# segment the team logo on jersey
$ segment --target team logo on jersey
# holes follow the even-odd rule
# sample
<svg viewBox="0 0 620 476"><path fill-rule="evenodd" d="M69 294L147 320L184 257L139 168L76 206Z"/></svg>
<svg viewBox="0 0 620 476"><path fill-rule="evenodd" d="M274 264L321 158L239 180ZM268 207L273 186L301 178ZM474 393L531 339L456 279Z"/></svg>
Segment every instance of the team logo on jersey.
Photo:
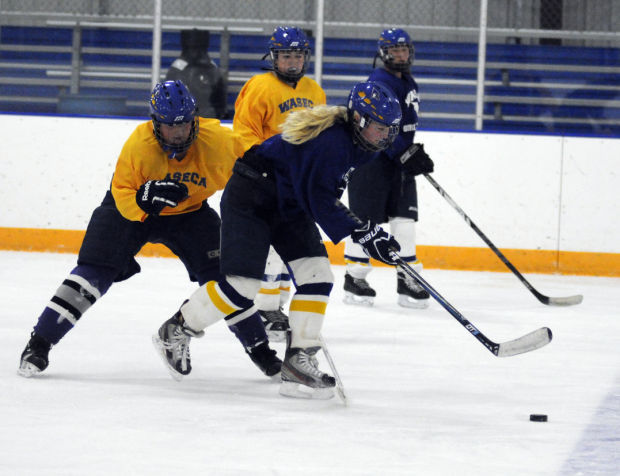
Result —
<svg viewBox="0 0 620 476"><path fill-rule="evenodd" d="M168 173L165 178L165 180L175 180L181 182L192 183L200 187L207 187L205 177L201 177L198 173L194 172L186 172L182 173L176 172L172 174Z"/></svg>
<svg viewBox="0 0 620 476"><path fill-rule="evenodd" d="M417 91L415 90L410 90L405 98L405 102L407 106L413 106L416 112L417 113L418 113L419 107L419 96Z"/></svg>
<svg viewBox="0 0 620 476"><path fill-rule="evenodd" d="M351 175L355 169L355 167L350 167L347 171L341 178L340 182L338 186L338 189L342 194L346 188L351 176Z"/></svg>
<svg viewBox="0 0 620 476"><path fill-rule="evenodd" d="M291 98L278 105L280 113L284 113L292 109L297 108L309 108L313 107L313 101L307 98L302 98L299 97L295 98Z"/></svg>

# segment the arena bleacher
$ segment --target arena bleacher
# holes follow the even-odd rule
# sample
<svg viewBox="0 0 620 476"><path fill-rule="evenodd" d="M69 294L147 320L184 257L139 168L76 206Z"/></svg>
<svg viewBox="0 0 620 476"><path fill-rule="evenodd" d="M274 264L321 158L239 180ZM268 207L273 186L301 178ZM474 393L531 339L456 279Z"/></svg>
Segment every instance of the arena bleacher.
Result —
<svg viewBox="0 0 620 476"><path fill-rule="evenodd" d="M150 90L152 32L126 28L76 27L39 27L5 26L0 30L0 111L22 113L58 113L147 117L145 102ZM484 107L484 130L517 131L619 136L620 129L620 49L546 45L487 44ZM473 43L441 42L415 42L414 76L420 85L421 109L420 128L446 130L472 130L475 116L477 59L477 45ZM323 84L330 104L343 104L352 84L365 78L372 67L376 40L326 38L324 43ZM227 47L228 107L230 118L234 112L234 100L243 83L267 64L260 61L266 51L264 34L233 34ZM162 38L162 58L161 69L163 74L180 52L179 32L165 31ZM213 60L221 65L221 33L212 32L209 51Z"/></svg>

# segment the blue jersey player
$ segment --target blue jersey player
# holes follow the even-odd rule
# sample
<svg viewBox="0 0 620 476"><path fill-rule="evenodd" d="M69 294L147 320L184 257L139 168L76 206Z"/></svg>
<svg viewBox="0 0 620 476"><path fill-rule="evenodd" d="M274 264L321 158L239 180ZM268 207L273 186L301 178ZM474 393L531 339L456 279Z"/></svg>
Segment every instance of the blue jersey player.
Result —
<svg viewBox="0 0 620 476"><path fill-rule="evenodd" d="M173 369L185 349L169 352L179 335L195 336L217 321L251 307L258 291L271 244L290 270L296 290L289 307L290 332L281 374L282 382L280 389L282 395L303 398L332 398L335 381L333 377L319 370L315 355L321 347L320 333L334 279L317 223L335 244L350 235L373 258L394 265L388 251L401 249L396 240L374 223L361 220L339 201L354 168L376 158L376 152L387 148L396 137L401 116L400 104L389 89L379 83L365 82L356 85L351 91L347 106L318 106L293 112L286 119L281 133L250 149L235 165L233 174L224 191L221 203L222 226L221 269L224 279L209 282L199 288L174 316L160 327L161 352Z"/></svg>
<svg viewBox="0 0 620 476"><path fill-rule="evenodd" d="M423 266L416 258L415 228L418 217L417 195L415 175L433 172L433 163L421 144L414 144L414 137L418 121L419 100L417 84L410 71L414 55L414 49L409 35L401 29L387 29L381 33L378 43L378 54L384 66L376 69L369 75L369 81L383 82L395 95L401 104L402 118L398 136L390 147L382 151L378 159L356 170L348 185L349 208L360 218L378 223L389 223L391 232L402 247L401 256L419 272ZM344 286L346 303L353 304L372 305L376 293L365 280L371 269L369 260L359 245L348 238L345 249L345 260L347 267ZM429 294L397 266L397 283L398 303L403 307L422 308L428 306Z"/></svg>

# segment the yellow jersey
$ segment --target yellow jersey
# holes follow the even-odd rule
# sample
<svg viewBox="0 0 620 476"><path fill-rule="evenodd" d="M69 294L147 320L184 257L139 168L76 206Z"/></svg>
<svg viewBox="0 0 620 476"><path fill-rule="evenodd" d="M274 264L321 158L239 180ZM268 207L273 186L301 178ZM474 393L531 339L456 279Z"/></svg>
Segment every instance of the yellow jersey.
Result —
<svg viewBox="0 0 620 476"><path fill-rule="evenodd" d="M324 90L313 80L305 76L300 79L295 88L279 79L274 72L267 72L253 77L245 83L238 96L235 103L235 112L233 122L233 129L241 135L246 143L246 150L281 132L279 127L290 112L298 109L326 103L326 96Z"/></svg>
<svg viewBox="0 0 620 476"><path fill-rule="evenodd" d="M242 156L246 148L245 143L238 134L229 128L221 125L219 120L196 117L199 122L199 133L182 160L169 159L167 153L162 149L153 133L153 125L151 121L140 124L126 141L119 156L111 185L111 190L117 208L126 219L134 221L144 221L148 215L137 205L136 194L141 185L150 180L172 179L183 183L188 187L189 197L174 208L165 207L159 215L173 215L191 212L200 208L203 201L216 192L223 189L232 174L232 168L237 158Z"/></svg>

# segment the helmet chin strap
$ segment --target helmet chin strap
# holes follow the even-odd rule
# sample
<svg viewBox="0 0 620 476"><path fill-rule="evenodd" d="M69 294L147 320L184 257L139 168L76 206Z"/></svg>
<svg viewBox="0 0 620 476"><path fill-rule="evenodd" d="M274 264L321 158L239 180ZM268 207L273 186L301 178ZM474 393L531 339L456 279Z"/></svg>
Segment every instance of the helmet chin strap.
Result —
<svg viewBox="0 0 620 476"><path fill-rule="evenodd" d="M181 152L173 150L170 150L168 154L168 159L172 160L174 159L178 161L180 161L184 159L187 154L187 150Z"/></svg>

